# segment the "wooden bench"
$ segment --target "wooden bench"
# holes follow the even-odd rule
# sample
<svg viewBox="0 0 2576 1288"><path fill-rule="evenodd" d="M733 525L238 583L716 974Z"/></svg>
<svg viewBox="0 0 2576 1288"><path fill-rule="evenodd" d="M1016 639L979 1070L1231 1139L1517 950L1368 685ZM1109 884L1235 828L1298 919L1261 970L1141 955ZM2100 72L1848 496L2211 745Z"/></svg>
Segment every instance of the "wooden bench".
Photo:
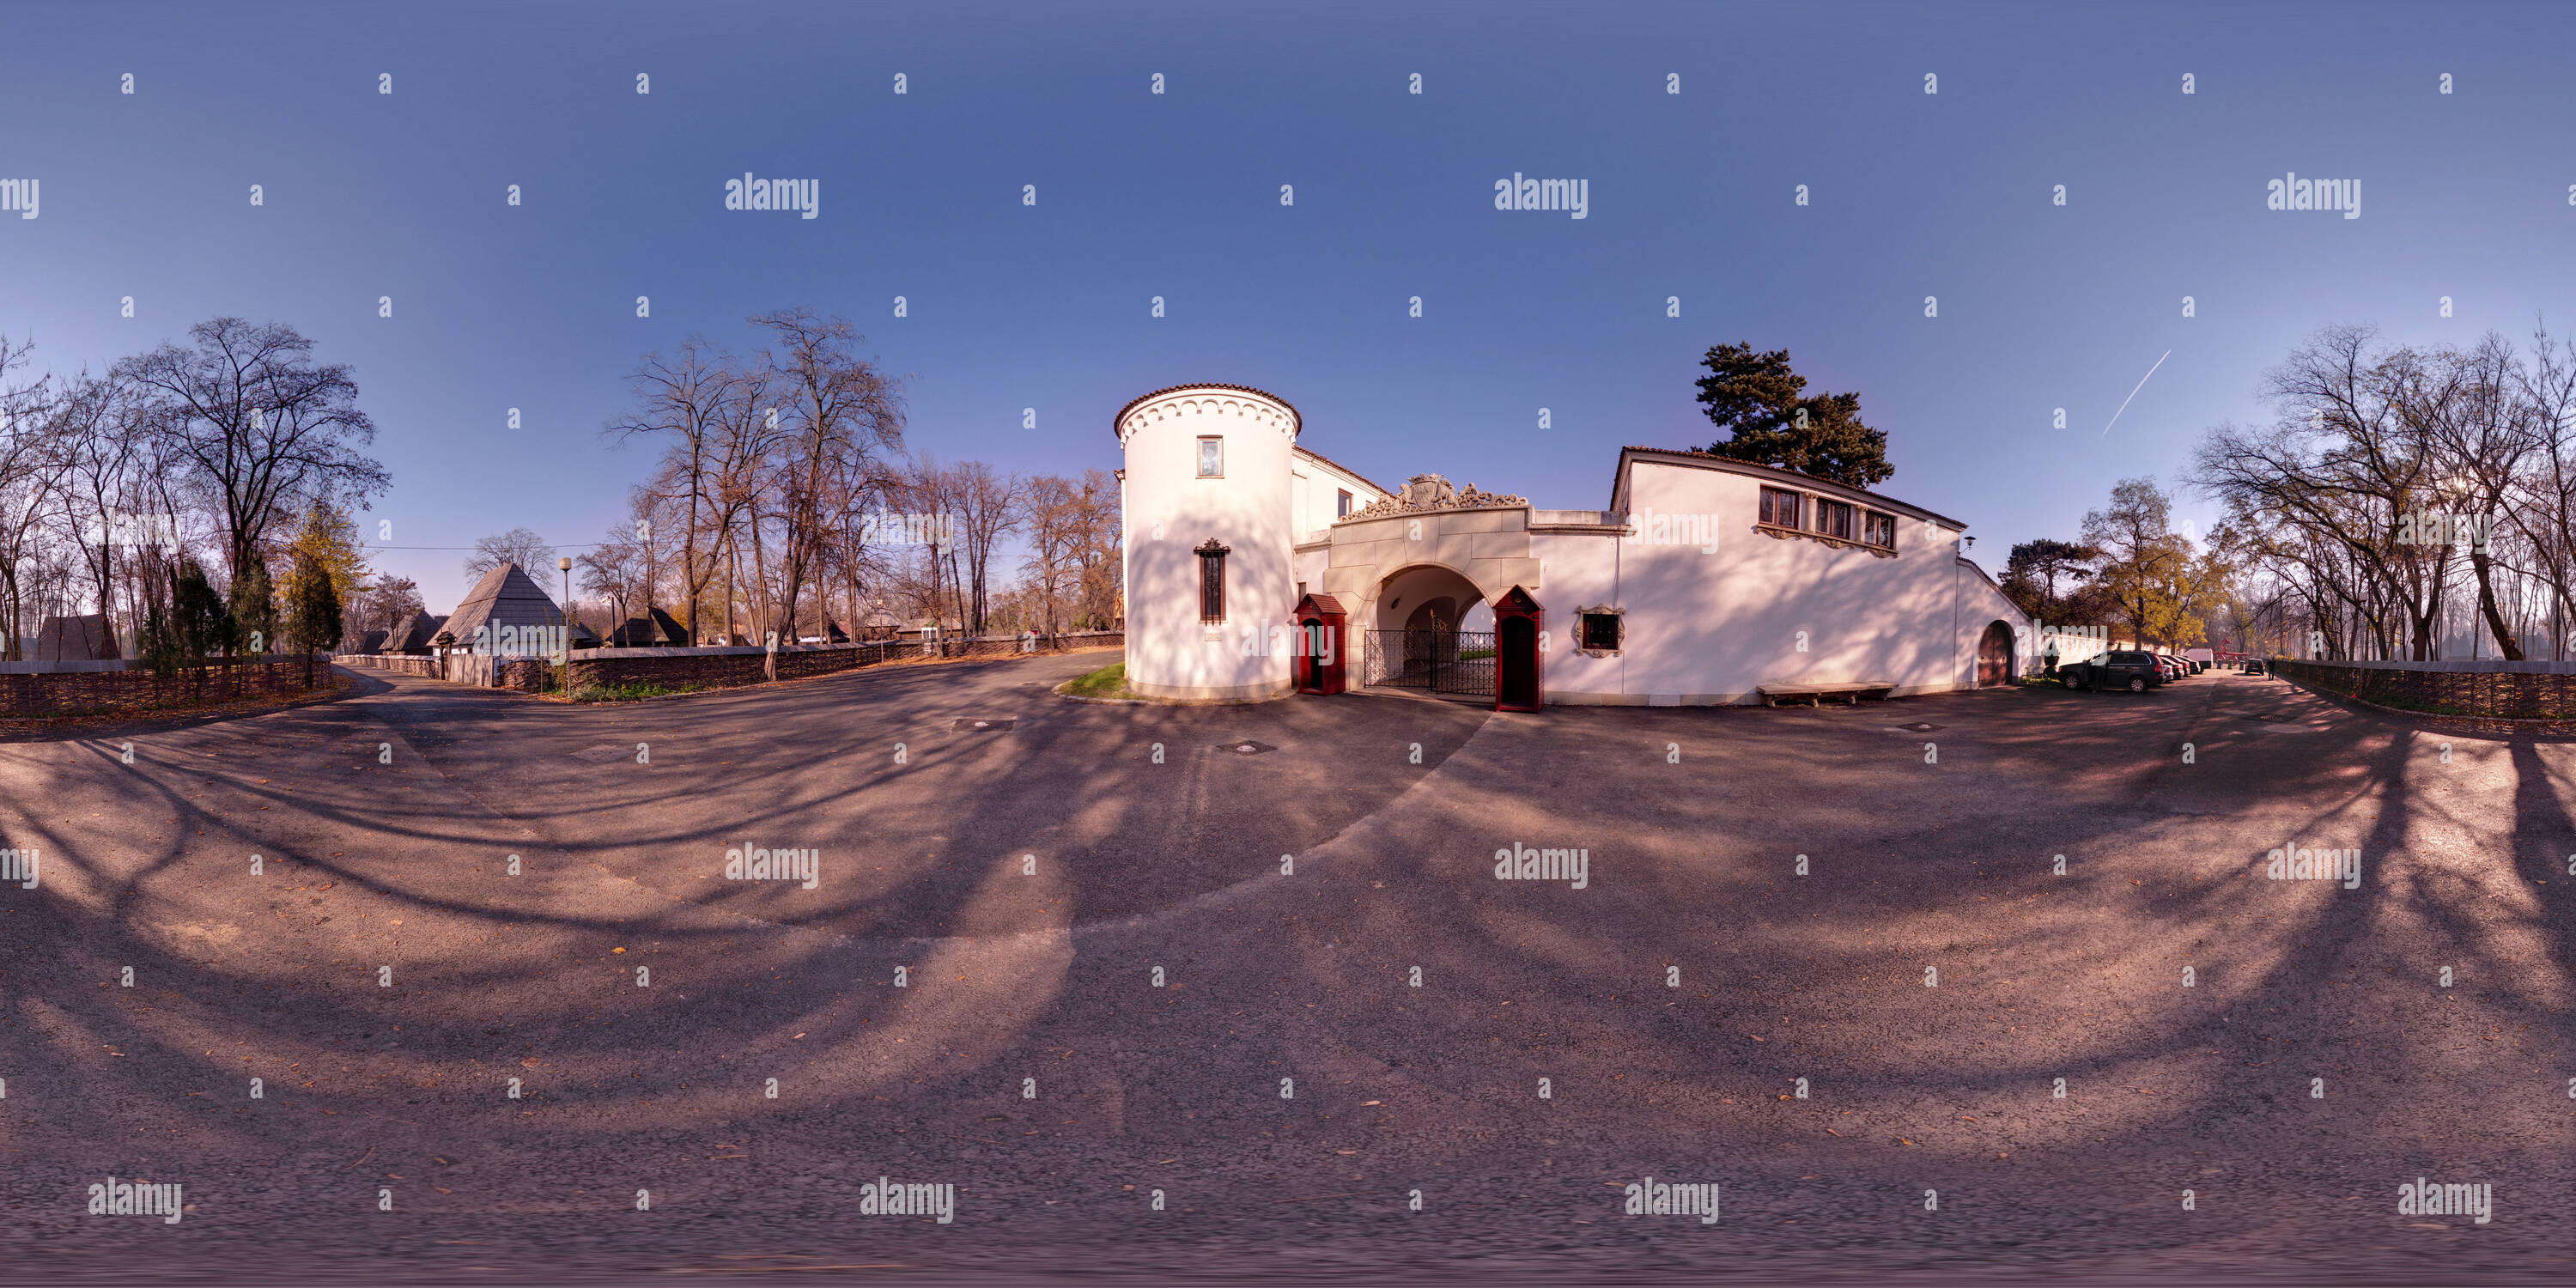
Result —
<svg viewBox="0 0 2576 1288"><path fill-rule="evenodd" d="M1814 705L1820 705L1826 698L1837 697L1854 706L1864 694L1881 700L1890 694L1895 686L1891 681L1854 682L1810 684L1786 683L1764 684L1756 688L1768 706L1779 706L1786 699L1805 699Z"/></svg>

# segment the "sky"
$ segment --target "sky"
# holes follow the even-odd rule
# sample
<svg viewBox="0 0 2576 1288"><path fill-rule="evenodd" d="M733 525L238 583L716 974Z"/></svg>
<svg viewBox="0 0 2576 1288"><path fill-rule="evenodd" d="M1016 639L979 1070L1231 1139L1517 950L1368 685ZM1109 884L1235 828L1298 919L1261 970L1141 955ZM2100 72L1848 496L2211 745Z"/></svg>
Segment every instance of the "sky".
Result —
<svg viewBox="0 0 2576 1288"><path fill-rule="evenodd" d="M394 486L359 517L379 570L416 578L433 612L454 606L472 541L523 524L570 548L621 522L653 449L608 438L639 359L693 334L747 350L750 314L801 305L851 320L878 366L904 380L910 449L1029 475L1120 465L1111 417L1138 394L1191 381L1257 386L1300 409L1303 444L1389 486L1426 471L1554 508L1606 507L1620 446L1702 447L1718 436L1694 401L1701 354L1718 342L1787 349L1812 390L1851 391L1889 442L1889 495L1964 521L1990 571L2015 541L2073 536L2119 478L2153 475L2204 529L2217 512L2182 485L2192 445L2213 425L2268 420L2259 378L2326 324L2375 324L2391 342L2440 346L2576 323L2576 162L2568 10L2546 5L905 4L16 4L0 7L0 177L41 181L38 218L0 212L0 330L62 374L175 340L215 315L290 323L353 372ZM2360 215L2266 209L2266 182L2289 175L2359 181ZM1495 180L1515 175L1585 180L1587 215L1494 209ZM818 216L724 209L726 178L815 179Z"/></svg>

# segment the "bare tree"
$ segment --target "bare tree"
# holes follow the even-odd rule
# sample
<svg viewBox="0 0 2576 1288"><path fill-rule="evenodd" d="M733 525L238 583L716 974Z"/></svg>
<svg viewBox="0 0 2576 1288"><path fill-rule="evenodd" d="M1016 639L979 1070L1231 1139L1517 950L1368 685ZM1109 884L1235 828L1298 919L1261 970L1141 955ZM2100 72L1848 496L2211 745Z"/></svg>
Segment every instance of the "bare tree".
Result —
<svg viewBox="0 0 2576 1288"><path fill-rule="evenodd" d="M991 560L1000 538L1020 526L1020 489L1016 480L999 476L983 462L964 462L955 467L953 494L958 522L957 547L964 560L963 576L968 588L966 629L971 637L985 633L989 593L988 577Z"/></svg>
<svg viewBox="0 0 2576 1288"><path fill-rule="evenodd" d="M648 583L649 543L636 539L631 528L611 527L606 539L575 560L582 573L581 589L604 598L618 624L649 611Z"/></svg>
<svg viewBox="0 0 2576 1288"><path fill-rule="evenodd" d="M353 635L362 635L369 631L384 630L390 633L403 627L426 608L415 581L408 577L384 576L377 578L351 606Z"/></svg>
<svg viewBox="0 0 2576 1288"><path fill-rule="evenodd" d="M2410 414L2403 403L2418 359L2408 351L2379 349L2371 327L2329 326L2264 377L2263 393L2274 405L2277 420L2267 430L2220 426L2196 449L2192 481L2227 502L2234 513L2291 525L2324 540L2318 545L2372 586L2333 592L2378 618L2401 613L2417 660L2432 656L2449 571L2448 548L2401 543L2398 538L2402 518L2437 505L2438 473L2421 415Z"/></svg>
<svg viewBox="0 0 2576 1288"><path fill-rule="evenodd" d="M24 660L28 608L46 581L40 538L64 459L56 434L55 393L48 378L12 383L10 373L24 366L33 347L30 341L12 342L0 335L0 660Z"/></svg>
<svg viewBox="0 0 2576 1288"><path fill-rule="evenodd" d="M470 579L480 577L494 568L513 563L535 575L552 567L556 559L556 548L533 530L520 525L502 534L488 535L477 540L473 551L463 563L463 574Z"/></svg>
<svg viewBox="0 0 2576 1288"><path fill-rule="evenodd" d="M142 482L139 467L148 455L143 415L123 381L112 373L103 377L83 376L70 383L56 410L56 436L64 468L59 476L63 516L81 553L104 628L103 647L110 656L118 654L114 618L116 551L121 537L129 546L141 537L137 521Z"/></svg>
<svg viewBox="0 0 2576 1288"><path fill-rule="evenodd" d="M844 319L818 319L809 309L795 308L753 317L751 323L771 330L779 347L762 355L781 400L785 432L775 446L781 455L775 467L782 534L779 568L779 611L782 627L793 637L801 595L820 573L835 529L836 480L865 473L881 453L901 450L903 414L897 387L853 351L863 339Z"/></svg>
<svg viewBox="0 0 2576 1288"><path fill-rule="evenodd" d="M681 570L679 591L683 622L693 639L699 638L698 608L716 570L713 558L702 558L699 538L710 504L707 482L730 404L740 401L739 375L729 357L694 335L682 343L675 358L666 361L659 353L647 354L630 380L640 401L637 412L607 429L621 440L647 434L670 436L676 440L668 450L658 486L666 495L685 498L683 527L679 535Z"/></svg>
<svg viewBox="0 0 2576 1288"><path fill-rule="evenodd" d="M309 356L314 344L283 323L252 324L236 317L219 317L190 328L194 348L168 345L118 364L117 373L142 389L153 404L150 422L169 459L202 489L220 521L230 569L237 575L260 557L262 544L278 515L298 513L309 500L362 503L391 486L383 466L355 449L373 440L374 424L356 404L358 391L345 365L316 365Z"/></svg>

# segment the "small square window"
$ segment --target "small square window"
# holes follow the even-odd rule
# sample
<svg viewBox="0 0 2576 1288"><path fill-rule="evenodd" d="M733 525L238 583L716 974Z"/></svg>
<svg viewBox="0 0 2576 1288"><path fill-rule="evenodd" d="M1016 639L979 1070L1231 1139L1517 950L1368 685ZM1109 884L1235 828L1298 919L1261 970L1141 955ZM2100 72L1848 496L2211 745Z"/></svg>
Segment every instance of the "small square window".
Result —
<svg viewBox="0 0 2576 1288"><path fill-rule="evenodd" d="M1866 544L1887 549L1894 549L1896 536L1896 520L1894 516L1880 512L1870 511L1864 515L1863 539Z"/></svg>
<svg viewBox="0 0 2576 1288"><path fill-rule="evenodd" d="M1621 647L1621 614L1612 612L1584 612L1579 615L1579 649L1590 651L1615 652Z"/></svg>
<svg viewBox="0 0 2576 1288"><path fill-rule="evenodd" d="M1223 478L1222 437L1202 437L1197 439L1197 476L1201 478Z"/></svg>
<svg viewBox="0 0 2576 1288"><path fill-rule="evenodd" d="M1347 490L1337 490L1337 518L1348 517L1353 507L1353 494Z"/></svg>

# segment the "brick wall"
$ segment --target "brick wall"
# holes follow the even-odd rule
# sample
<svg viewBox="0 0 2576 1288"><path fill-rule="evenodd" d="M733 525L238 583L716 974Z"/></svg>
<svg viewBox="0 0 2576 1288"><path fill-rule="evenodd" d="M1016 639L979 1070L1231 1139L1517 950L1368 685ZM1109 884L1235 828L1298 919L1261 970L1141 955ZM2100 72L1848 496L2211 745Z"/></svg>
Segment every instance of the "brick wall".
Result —
<svg viewBox="0 0 2576 1288"><path fill-rule="evenodd" d="M219 704L247 698L291 695L305 691L306 662L299 659L250 661L214 660L201 673L185 670L166 678L141 670L21 674L0 674L0 714L15 716L75 715L148 708L163 709ZM316 658L313 669L315 683L328 685L328 669Z"/></svg>

